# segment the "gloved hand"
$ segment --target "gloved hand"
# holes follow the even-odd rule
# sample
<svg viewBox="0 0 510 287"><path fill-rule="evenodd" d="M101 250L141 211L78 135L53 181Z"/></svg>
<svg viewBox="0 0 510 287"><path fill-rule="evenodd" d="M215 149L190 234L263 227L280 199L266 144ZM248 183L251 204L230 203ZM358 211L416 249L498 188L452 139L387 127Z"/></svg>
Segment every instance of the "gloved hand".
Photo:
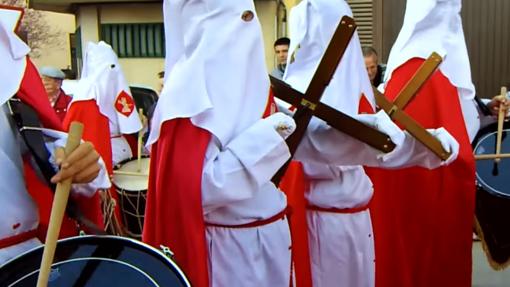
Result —
<svg viewBox="0 0 510 287"><path fill-rule="evenodd" d="M448 165L455 161L459 153L459 144L456 140L447 130L442 127L441 128L435 129L427 129L428 132L435 137L440 141L443 148L447 151L451 153L450 157L445 161L440 164L443 165Z"/></svg>
<svg viewBox="0 0 510 287"><path fill-rule="evenodd" d="M394 151L398 150L400 146L401 147L405 140L405 135L403 131L397 126L385 112L381 110L375 114L364 114L356 115L355 118L361 122L376 129L389 136L396 147ZM394 152L389 153L394 155Z"/></svg>
<svg viewBox="0 0 510 287"><path fill-rule="evenodd" d="M264 119L266 121L277 131L280 136L284 139L288 138L295 130L296 126L295 122L293 118L281 112L277 112Z"/></svg>

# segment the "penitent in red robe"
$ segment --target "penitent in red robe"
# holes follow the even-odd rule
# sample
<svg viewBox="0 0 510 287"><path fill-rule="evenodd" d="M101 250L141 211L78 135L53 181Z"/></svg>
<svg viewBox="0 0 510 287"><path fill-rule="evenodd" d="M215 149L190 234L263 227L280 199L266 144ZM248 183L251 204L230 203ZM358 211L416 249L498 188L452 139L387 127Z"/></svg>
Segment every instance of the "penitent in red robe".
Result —
<svg viewBox="0 0 510 287"><path fill-rule="evenodd" d="M471 286L472 254L472 232L474 213L475 179L475 168L473 155L460 104L458 91L439 70L429 80L405 110L411 116L426 128L445 127L456 139L460 145L460 152L457 160L449 166L431 170L420 168L410 168L392 171L386 170L368 169L375 190L374 197L370 206L375 238L376 264L376 287L466 287ZM395 70L386 89L386 97L392 100L423 62L423 59L413 58Z"/></svg>

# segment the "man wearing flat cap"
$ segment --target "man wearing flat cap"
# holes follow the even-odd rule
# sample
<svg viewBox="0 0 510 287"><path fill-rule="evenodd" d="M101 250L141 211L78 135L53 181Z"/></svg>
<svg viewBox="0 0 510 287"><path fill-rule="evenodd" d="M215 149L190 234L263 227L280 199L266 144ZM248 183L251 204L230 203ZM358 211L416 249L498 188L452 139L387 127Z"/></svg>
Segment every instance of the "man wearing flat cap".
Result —
<svg viewBox="0 0 510 287"><path fill-rule="evenodd" d="M63 121L67 111L68 106L72 99L70 96L66 95L64 91L61 88L65 75L60 69L53 67L46 66L40 69L40 74L49 100L51 105L55 111L60 120Z"/></svg>

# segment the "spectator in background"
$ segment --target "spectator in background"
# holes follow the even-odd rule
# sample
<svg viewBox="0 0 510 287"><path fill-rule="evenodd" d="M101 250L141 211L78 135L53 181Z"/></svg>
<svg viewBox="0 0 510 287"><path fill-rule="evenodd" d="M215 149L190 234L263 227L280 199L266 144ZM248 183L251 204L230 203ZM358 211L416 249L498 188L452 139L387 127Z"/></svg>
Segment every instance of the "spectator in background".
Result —
<svg viewBox="0 0 510 287"><path fill-rule="evenodd" d="M277 39L274 44L274 48L275 54L277 61L277 65L275 69L271 72L271 76L276 77L274 78L282 79L286 68L287 59L290 42L290 39L286 37L282 37L282 38Z"/></svg>
<svg viewBox="0 0 510 287"><path fill-rule="evenodd" d="M366 68L371 82L373 86L377 87L383 83L385 69L386 69L385 65L380 65L378 61L378 55L376 51L373 47L363 47L362 50Z"/></svg>
<svg viewBox="0 0 510 287"><path fill-rule="evenodd" d="M66 94L61 88L65 75L60 69L53 67L47 66L40 69L40 74L49 100L51 105L56 113L61 122L62 122L67 112L68 106L72 99L71 97Z"/></svg>

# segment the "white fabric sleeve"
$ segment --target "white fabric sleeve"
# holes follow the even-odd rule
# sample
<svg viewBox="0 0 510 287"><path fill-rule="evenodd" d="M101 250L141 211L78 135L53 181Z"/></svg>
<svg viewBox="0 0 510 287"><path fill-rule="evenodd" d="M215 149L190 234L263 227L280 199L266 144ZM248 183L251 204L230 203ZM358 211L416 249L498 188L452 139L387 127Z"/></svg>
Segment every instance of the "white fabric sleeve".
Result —
<svg viewBox="0 0 510 287"><path fill-rule="evenodd" d="M388 158L392 158L401 149L405 139L404 133L383 113L379 113L372 115L360 115L356 116L357 119L382 131L389 136L396 145L395 151L386 154L333 128L320 119L314 118L311 120L306 133L297 150L294 158L299 161L331 165L359 165L378 166Z"/></svg>
<svg viewBox="0 0 510 287"><path fill-rule="evenodd" d="M335 165L361 165L373 167L381 167L391 169L419 166L431 169L441 166L443 163L436 155L406 132L402 132L387 116L383 111L373 115L361 115L357 116L358 119L374 127L388 135L396 145L395 149L391 152L386 154L367 145L343 133L339 132L322 121L317 119L313 119L295 155L296 160L318 164Z"/></svg>
<svg viewBox="0 0 510 287"><path fill-rule="evenodd" d="M202 177L202 198L204 214L234 202L249 199L259 190L262 185L267 184L280 167L290 158L290 152L283 138L275 131L269 121L260 120L235 138L222 149L217 139L213 137L207 148Z"/></svg>
<svg viewBox="0 0 510 287"><path fill-rule="evenodd" d="M101 168L98 175L92 182L80 184L72 184L72 192L74 193L83 195L88 197L92 197L98 189L106 189L111 187L111 183L107 172L105 164L101 157L98 162ZM54 151L55 153L56 148L65 146L67 139L67 134L62 132L46 129L42 129L43 134L44 133L46 141L46 146L51 155L50 162L53 166L55 170L58 170L58 167L55 162Z"/></svg>

